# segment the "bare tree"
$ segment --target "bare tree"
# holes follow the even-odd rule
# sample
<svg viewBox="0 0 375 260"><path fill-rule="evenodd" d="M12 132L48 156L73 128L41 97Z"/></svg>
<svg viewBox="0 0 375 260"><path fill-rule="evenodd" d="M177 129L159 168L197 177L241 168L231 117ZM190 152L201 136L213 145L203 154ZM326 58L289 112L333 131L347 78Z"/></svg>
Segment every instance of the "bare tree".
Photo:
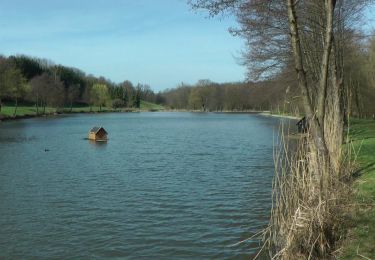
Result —
<svg viewBox="0 0 375 260"><path fill-rule="evenodd" d="M11 79L12 69L10 64L4 57L0 57L0 111L1 113L2 105L2 99L10 95L11 91Z"/></svg>
<svg viewBox="0 0 375 260"><path fill-rule="evenodd" d="M298 84L301 94L305 113L310 120L311 131L316 147L324 157L329 158L330 153L325 140L325 114L330 113L327 109L327 104L331 103L339 97L343 87L343 47L345 43L345 37L344 32L349 29L358 18L358 14L371 1L340 0L342 1L330 0L319 1L309 0L249 0L191 0L190 4L195 8L203 8L209 10L211 15L228 12L236 15L240 24L240 28L230 30L235 34L242 36L246 39L248 48L244 54L244 64L249 65L249 77L269 77L278 73L293 60L298 79ZM337 109L335 118L342 112ZM337 125L338 132L342 128Z"/></svg>
<svg viewBox="0 0 375 260"><path fill-rule="evenodd" d="M59 79L52 76L47 73L43 73L42 75L34 77L30 82L31 88L31 93L34 98L37 111L37 115L39 112L39 106L43 107L43 114L47 113L46 112L46 106L49 105L53 106L58 107L62 105L64 101L64 85Z"/></svg>
<svg viewBox="0 0 375 260"><path fill-rule="evenodd" d="M72 112L73 104L74 101L79 97L80 91L80 85L78 84L74 84L69 86L67 96L69 101L70 107L70 112Z"/></svg>
<svg viewBox="0 0 375 260"><path fill-rule="evenodd" d="M272 257L288 259L296 253L304 253L307 257L326 258L334 246L338 227L325 220L331 212L340 209L337 207L339 194L335 192L346 172L340 169L343 123L344 64L345 34L353 25L361 11L371 1L359 0L284 0L194 0L190 1L195 8L206 8L214 15L228 10L237 15L240 25L240 29L232 31L245 37L249 48L245 54L244 63L249 64L255 63L255 69L251 71L256 77L272 75L281 71L292 59L297 76L299 89L301 93L303 106L309 126L309 135L307 135L301 156L295 164L300 160L305 161L303 168L295 170L293 163L288 165L292 176L282 176L286 182L306 171L314 181L310 182L309 192L302 196L297 187L283 190L282 186L275 188L275 204L278 208L272 210L270 242L277 248ZM293 231L294 220L298 217L296 213L308 217L308 222L318 227L319 235L309 233L306 237L297 231ZM278 193L278 188L283 191L294 192L296 197L289 199L288 194ZM319 209L317 214L309 214L309 209Z"/></svg>

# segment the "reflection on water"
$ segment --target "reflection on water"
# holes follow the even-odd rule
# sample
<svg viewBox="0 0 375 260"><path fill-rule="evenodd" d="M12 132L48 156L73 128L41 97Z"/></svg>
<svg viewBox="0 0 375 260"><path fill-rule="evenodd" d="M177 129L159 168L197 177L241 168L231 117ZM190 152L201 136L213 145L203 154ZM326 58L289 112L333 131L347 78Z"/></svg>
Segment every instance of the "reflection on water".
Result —
<svg viewBox="0 0 375 260"><path fill-rule="evenodd" d="M274 131L278 128L278 119L243 114L139 113L123 114L82 115L55 119L33 119L0 124L0 230L0 258L71 258L144 257L167 258L185 257L192 258L244 258L253 255L259 246L257 241L251 240L236 244L262 229L267 222L269 213L273 170L272 152ZM84 139L93 125L104 125L109 134L109 143L93 142Z"/></svg>
<svg viewBox="0 0 375 260"><path fill-rule="evenodd" d="M106 142L102 141L100 141L88 140L89 144L93 147L99 149L101 149L106 148L107 144L107 140Z"/></svg>
<svg viewBox="0 0 375 260"><path fill-rule="evenodd" d="M4 136L0 136L0 142L1 144L10 143L15 143L28 142L36 140L36 137L34 136Z"/></svg>

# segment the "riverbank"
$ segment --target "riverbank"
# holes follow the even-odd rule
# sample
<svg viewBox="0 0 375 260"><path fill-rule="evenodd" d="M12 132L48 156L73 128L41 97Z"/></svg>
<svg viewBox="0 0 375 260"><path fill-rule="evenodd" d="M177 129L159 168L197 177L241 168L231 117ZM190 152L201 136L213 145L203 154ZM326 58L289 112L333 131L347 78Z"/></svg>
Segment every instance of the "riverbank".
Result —
<svg viewBox="0 0 375 260"><path fill-rule="evenodd" d="M70 108L60 108L58 109L50 107L46 107L45 112L43 108L39 108L37 112L36 106L18 106L16 115L14 115L15 106L2 106L2 109L0 113L0 122L3 121L15 120L31 118L38 117L46 117L62 115L84 113L92 114L99 113L106 113L127 112L160 111L164 111L165 109L163 106L148 102L144 101L141 101L141 105L139 109L137 108L128 108L114 109L114 108L91 106L93 107L85 106L77 106Z"/></svg>
<svg viewBox="0 0 375 260"><path fill-rule="evenodd" d="M268 114L271 112L267 111L249 110L221 110L205 111L201 110L185 109L174 109L166 108L162 111L169 112L182 112L201 113L216 113L221 114L219 113L232 114L260 114L265 113L263 114Z"/></svg>
<svg viewBox="0 0 375 260"><path fill-rule="evenodd" d="M199 110L177 109L170 109L160 105L144 101L142 100L140 109L134 108L123 108L117 109L105 107L100 108L95 106L90 107L88 106L83 106L68 108L60 108L58 109L50 107L46 107L45 112L43 108L39 108L38 113L34 106L19 106L16 115L14 116L14 106L3 106L0 115L0 122L5 121L23 119L38 117L48 117L62 115L85 113L91 114L100 113L108 113L131 112L180 112L203 113L208 113L241 114L256 114L264 116L283 118L293 119L297 120L301 117L294 116L287 114L273 114L272 112L268 111L245 110L241 111L205 111Z"/></svg>
<svg viewBox="0 0 375 260"><path fill-rule="evenodd" d="M353 190L353 195L349 203L350 207L346 211L343 217L348 218L347 234L346 238L343 242L341 247L337 252L340 259L375 259L375 120L352 119L349 124L350 125L346 133L351 147L346 143L345 147L354 150L352 160L355 161L357 170L353 175L353 181L349 184ZM271 112L263 112L262 115L266 116L290 118L291 119L298 119L298 117L287 115L271 114Z"/></svg>
<svg viewBox="0 0 375 260"><path fill-rule="evenodd" d="M126 109L119 110L102 108L100 111L99 108L93 108L92 110L89 108L73 108L72 110L68 109L62 109L58 110L53 108L46 108L46 111L41 110L40 109L38 113L35 108L27 107L21 107L20 112L17 111L16 115L14 115L13 110L10 114L7 110L9 110L9 107L3 107L2 111L0 114L0 121L7 121L25 119L41 117L53 117L62 115L75 114L90 114L116 112L137 112L139 111L134 109L130 109L124 110Z"/></svg>
<svg viewBox="0 0 375 260"><path fill-rule="evenodd" d="M259 114L266 116L277 117L286 118L293 119L297 120L302 118L301 117L295 116L288 114L274 114L269 111L260 111Z"/></svg>
<svg viewBox="0 0 375 260"><path fill-rule="evenodd" d="M354 150L358 152L356 160L358 164L358 169L353 184L354 194L352 204L353 206L352 221L347 240L344 243L343 247L342 259L375 259L375 120L362 120L356 119L351 121L349 132L349 139L353 142Z"/></svg>
<svg viewBox="0 0 375 260"><path fill-rule="evenodd" d="M275 114L270 111L258 110L232 110L212 111L193 110L185 109L170 109L166 108L161 111L168 112L182 112L201 113L214 113L221 114L219 113L228 114L256 114L264 116L276 117L281 118L285 118L298 120L301 119L301 116L295 116L288 114Z"/></svg>

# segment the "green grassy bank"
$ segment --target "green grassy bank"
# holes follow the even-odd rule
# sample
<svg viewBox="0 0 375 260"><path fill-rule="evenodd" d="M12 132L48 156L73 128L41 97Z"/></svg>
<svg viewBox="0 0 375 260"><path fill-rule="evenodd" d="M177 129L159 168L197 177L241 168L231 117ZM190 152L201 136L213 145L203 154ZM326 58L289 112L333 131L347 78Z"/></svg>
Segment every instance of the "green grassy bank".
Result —
<svg viewBox="0 0 375 260"><path fill-rule="evenodd" d="M153 103L147 102L142 100L140 105L140 109L144 111L160 111L165 110L165 107L164 106Z"/></svg>
<svg viewBox="0 0 375 260"><path fill-rule="evenodd" d="M140 109L132 108L121 108L117 109L106 107L101 107L94 106L90 108L89 106L75 106L71 109L66 107L64 108L58 108L46 107L45 114L50 115L57 113L65 113L63 114L72 113L86 113L95 112L93 113L100 112L126 112L149 111L161 111L165 109L163 106L145 101L141 101ZM23 106L25 105L18 106L16 115L14 116L15 107L8 105L3 105L0 114L0 119L20 118L27 117L33 117L37 116L37 110L35 106ZM38 112L40 116L44 114L44 109L39 107Z"/></svg>
<svg viewBox="0 0 375 260"><path fill-rule="evenodd" d="M356 119L351 121L349 132L349 137L354 143L355 150L359 152L358 154L357 161L360 168L353 184L354 192L353 201L352 203L354 211L351 226L347 240L343 246L343 254L342 259L375 259L375 120L360 120Z"/></svg>

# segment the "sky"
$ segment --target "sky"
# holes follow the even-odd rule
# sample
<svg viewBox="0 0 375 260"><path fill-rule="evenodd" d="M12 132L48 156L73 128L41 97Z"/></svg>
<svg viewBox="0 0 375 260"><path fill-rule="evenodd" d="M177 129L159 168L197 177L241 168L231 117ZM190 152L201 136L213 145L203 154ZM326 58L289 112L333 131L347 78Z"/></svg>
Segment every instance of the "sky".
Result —
<svg viewBox="0 0 375 260"><path fill-rule="evenodd" d="M117 83L127 80L137 83L149 84L156 91L174 87L182 83L192 84L201 79L209 79L216 82L244 81L245 68L237 63L244 46L243 39L231 36L227 29L236 25L234 17L207 18L207 13L192 11L186 0L0 0L0 54L6 55L23 54L49 59L55 63L78 68L89 74L105 77Z"/></svg>
<svg viewBox="0 0 375 260"><path fill-rule="evenodd" d="M240 53L244 48L244 39L230 35L228 28L237 26L234 17L207 18L208 13L192 11L186 0L0 0L0 54L7 55L23 54L48 59L57 64L78 68L89 74L105 77L117 83L127 80L137 83L149 84L156 91L174 87L182 83L193 84L202 79L209 79L215 82L228 82L243 81L245 77L245 68L239 64ZM366 25L364 29L369 32L374 26L375 8L371 8L364 13L371 26Z"/></svg>

